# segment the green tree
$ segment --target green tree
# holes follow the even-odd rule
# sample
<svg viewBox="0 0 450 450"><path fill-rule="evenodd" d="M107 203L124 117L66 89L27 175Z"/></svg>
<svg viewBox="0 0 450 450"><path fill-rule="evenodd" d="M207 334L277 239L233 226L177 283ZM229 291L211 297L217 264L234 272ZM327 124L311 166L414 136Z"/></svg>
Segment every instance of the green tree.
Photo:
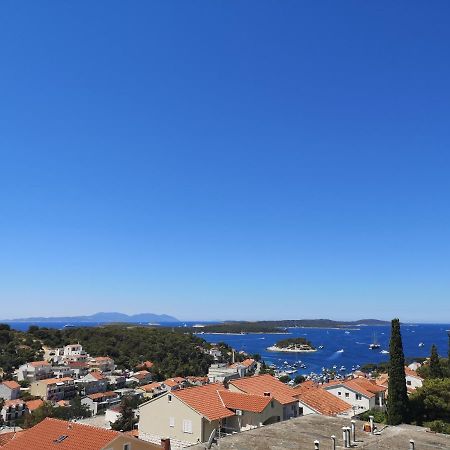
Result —
<svg viewBox="0 0 450 450"><path fill-rule="evenodd" d="M411 408L412 418L417 424L421 425L425 422L431 421L442 420L445 422L450 423L450 378L438 379L439 378L425 380L423 386L415 391L411 396Z"/></svg>
<svg viewBox="0 0 450 450"><path fill-rule="evenodd" d="M450 373L450 332L448 332L448 354L447 363L447 367Z"/></svg>
<svg viewBox="0 0 450 450"><path fill-rule="evenodd" d="M111 429L118 431L129 431L133 430L137 422L134 412L133 407L133 400L127 396L123 396L120 407L121 416L115 423L111 424Z"/></svg>
<svg viewBox="0 0 450 450"><path fill-rule="evenodd" d="M409 411L408 399L404 367L405 363L399 319L393 319L391 326L390 349L389 376L387 410L387 423L391 425L397 425L408 421Z"/></svg>
<svg viewBox="0 0 450 450"><path fill-rule="evenodd" d="M284 375L280 377L279 376L279 381L281 381L283 383L287 383L292 379L288 376L290 375Z"/></svg>
<svg viewBox="0 0 450 450"><path fill-rule="evenodd" d="M436 345L433 344L431 350L430 361L429 365L430 371L430 378L442 378L442 371L441 369L440 362Z"/></svg>

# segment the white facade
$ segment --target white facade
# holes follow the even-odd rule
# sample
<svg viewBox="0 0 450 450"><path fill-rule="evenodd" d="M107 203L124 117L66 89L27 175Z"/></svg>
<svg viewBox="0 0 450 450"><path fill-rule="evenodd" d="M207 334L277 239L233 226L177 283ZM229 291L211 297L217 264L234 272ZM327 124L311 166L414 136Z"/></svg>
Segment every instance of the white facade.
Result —
<svg viewBox="0 0 450 450"><path fill-rule="evenodd" d="M377 400L377 396L368 397L362 394L348 388L343 385L332 385L334 386L324 388L329 392L344 401L350 404L356 415L366 411L374 408L377 406L384 406L382 405L377 405L376 400Z"/></svg>

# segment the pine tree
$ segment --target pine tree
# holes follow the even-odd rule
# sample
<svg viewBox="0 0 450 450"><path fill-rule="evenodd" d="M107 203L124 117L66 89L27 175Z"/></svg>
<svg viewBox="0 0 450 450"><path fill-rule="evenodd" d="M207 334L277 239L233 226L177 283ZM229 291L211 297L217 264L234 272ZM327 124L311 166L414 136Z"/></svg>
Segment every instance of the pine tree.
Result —
<svg viewBox="0 0 450 450"><path fill-rule="evenodd" d="M440 362L436 345L433 344L431 349L430 362L429 366L430 370L430 378L442 378L442 372L440 364Z"/></svg>
<svg viewBox="0 0 450 450"><path fill-rule="evenodd" d="M133 430L137 422L133 409L132 403L132 399L128 396L123 396L120 407L121 415L119 419L115 422L111 424L111 429L118 431L129 431Z"/></svg>
<svg viewBox="0 0 450 450"><path fill-rule="evenodd" d="M405 362L401 335L399 318L392 320L390 344L389 382L388 387L387 412L387 423L391 425L396 425L407 422L409 417L409 403L407 393L405 374Z"/></svg>

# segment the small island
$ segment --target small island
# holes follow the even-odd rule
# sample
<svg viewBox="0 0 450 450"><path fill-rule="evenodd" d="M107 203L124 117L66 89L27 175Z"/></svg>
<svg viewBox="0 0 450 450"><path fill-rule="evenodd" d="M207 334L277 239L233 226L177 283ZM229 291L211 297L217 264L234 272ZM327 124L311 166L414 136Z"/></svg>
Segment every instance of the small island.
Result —
<svg viewBox="0 0 450 450"><path fill-rule="evenodd" d="M301 337L297 338L290 338L281 340L272 346L268 347L267 350L277 352L314 352L317 350L312 346L311 342L304 338Z"/></svg>

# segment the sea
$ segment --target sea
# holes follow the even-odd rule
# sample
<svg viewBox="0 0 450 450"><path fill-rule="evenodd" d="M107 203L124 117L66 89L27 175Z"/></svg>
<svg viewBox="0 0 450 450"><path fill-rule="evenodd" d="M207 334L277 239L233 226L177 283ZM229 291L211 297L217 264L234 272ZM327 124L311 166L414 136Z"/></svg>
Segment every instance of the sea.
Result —
<svg viewBox="0 0 450 450"><path fill-rule="evenodd" d="M320 373L324 367L330 369L335 366L346 374L354 368L370 363L378 363L388 361L390 355L382 352L389 350L390 325L384 326L363 326L344 328L288 328L285 334L262 333L258 334L216 334L202 333L200 327L198 336L211 343L225 342L236 350L245 352L249 354L259 354L267 364L274 364L278 367L283 367L285 361L290 365L300 361L307 367L299 370L295 375L306 375L312 372ZM429 356L432 343L437 346L440 355L446 357L448 353L450 324L402 324L401 328L405 357L412 360ZM310 341L314 347L324 346L313 353L289 353L273 352L266 349L281 339L303 337ZM1 321L18 330L26 331L30 325L62 329L68 323L46 322L13 322ZM203 322L192 322L178 323L164 323L164 327L174 328L207 323ZM104 325L100 323L82 323L72 322L72 326L93 326ZM380 344L380 349L370 350L369 346L374 340Z"/></svg>

